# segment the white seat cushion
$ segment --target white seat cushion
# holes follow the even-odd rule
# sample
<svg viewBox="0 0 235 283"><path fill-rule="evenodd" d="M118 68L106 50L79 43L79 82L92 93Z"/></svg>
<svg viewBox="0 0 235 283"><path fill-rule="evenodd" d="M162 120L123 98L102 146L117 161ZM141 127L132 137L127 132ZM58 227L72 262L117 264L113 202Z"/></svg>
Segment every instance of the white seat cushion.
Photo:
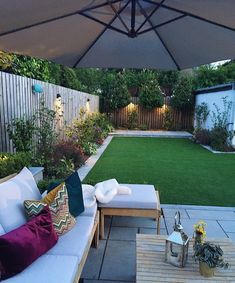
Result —
<svg viewBox="0 0 235 283"><path fill-rule="evenodd" d="M96 203L92 206L88 208L85 208L84 212L83 213L79 215L79 217L82 216L88 216L94 218L95 218L95 217L97 210L97 203L95 202Z"/></svg>
<svg viewBox="0 0 235 283"><path fill-rule="evenodd" d="M100 203L98 205L99 207L120 208L126 208L147 209L157 209L158 207L156 194L154 186L152 185L122 184L127 187L131 188L131 194L129 195L116 195L110 202L106 204Z"/></svg>
<svg viewBox="0 0 235 283"><path fill-rule="evenodd" d="M26 222L26 218L23 205L23 201L26 199L32 199L39 200L41 197L40 193L37 187L37 185L31 172L25 167L19 174L9 180L5 182L0 184L0 222L6 232L8 232L22 225Z"/></svg>
<svg viewBox="0 0 235 283"><path fill-rule="evenodd" d="M78 263L78 258L74 256L61 256L43 255L34 262L23 271L20 273L10 278L3 281L5 283L39 283L46 282L67 283L71 283L74 281L77 269Z"/></svg>
<svg viewBox="0 0 235 283"><path fill-rule="evenodd" d="M60 237L56 245L51 249L47 252L47 254L54 255L60 255L77 256L79 261L81 260L84 251L88 242L94 223L94 219L91 217L84 216L80 216L76 218L77 221L73 229Z"/></svg>

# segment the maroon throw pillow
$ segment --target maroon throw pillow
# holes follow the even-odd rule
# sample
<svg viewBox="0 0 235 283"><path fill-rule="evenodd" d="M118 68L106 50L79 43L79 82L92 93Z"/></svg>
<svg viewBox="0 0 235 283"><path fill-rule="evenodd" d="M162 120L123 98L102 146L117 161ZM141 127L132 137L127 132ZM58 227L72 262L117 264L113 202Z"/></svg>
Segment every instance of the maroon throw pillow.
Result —
<svg viewBox="0 0 235 283"><path fill-rule="evenodd" d="M25 224L18 228L9 232L9 233L0 236L0 280L8 278L22 271L34 261L39 257L46 252L55 245L58 239L58 236L54 229L49 208L50 207L45 207L41 212L41 213L34 217Z"/></svg>

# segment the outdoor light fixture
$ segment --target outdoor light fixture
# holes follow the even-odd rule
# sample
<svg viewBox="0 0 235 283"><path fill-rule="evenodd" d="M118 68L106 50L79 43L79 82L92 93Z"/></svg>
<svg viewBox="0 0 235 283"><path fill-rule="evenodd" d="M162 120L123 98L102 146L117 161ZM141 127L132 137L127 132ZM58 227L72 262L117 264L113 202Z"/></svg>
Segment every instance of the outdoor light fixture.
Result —
<svg viewBox="0 0 235 283"><path fill-rule="evenodd" d="M180 217L180 213L178 210L175 215L175 221L174 230L173 232L166 240L165 258L166 262L178 267L184 267L186 263L188 257L189 237L183 232L183 228L181 224ZM178 219L178 224L177 221L177 217Z"/></svg>
<svg viewBox="0 0 235 283"><path fill-rule="evenodd" d="M90 102L90 100L91 99L87 98L87 102Z"/></svg>
<svg viewBox="0 0 235 283"><path fill-rule="evenodd" d="M57 99L61 98L61 95L58 93L56 96Z"/></svg>
<svg viewBox="0 0 235 283"><path fill-rule="evenodd" d="M38 93L39 93L39 94L43 92L43 89L41 85L39 84L34 84L36 85L32 85L32 89L33 93L36 93L34 94Z"/></svg>

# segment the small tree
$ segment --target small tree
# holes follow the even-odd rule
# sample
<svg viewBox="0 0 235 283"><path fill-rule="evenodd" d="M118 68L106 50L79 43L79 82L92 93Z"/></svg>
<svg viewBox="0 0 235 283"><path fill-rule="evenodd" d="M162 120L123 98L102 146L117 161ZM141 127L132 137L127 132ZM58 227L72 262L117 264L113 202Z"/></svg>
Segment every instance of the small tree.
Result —
<svg viewBox="0 0 235 283"><path fill-rule="evenodd" d="M109 112L111 112L124 107L128 105L130 102L130 95L128 91L127 86L123 77L121 73L115 74L116 73L107 72L104 76L101 83L101 95L104 100L104 102L109 110Z"/></svg>
<svg viewBox="0 0 235 283"><path fill-rule="evenodd" d="M186 107L190 107L190 109L193 105L192 83L192 81L191 77L187 76L181 76L173 89L173 94L171 98L171 103L172 107L177 108L175 109L181 110L185 108Z"/></svg>
<svg viewBox="0 0 235 283"><path fill-rule="evenodd" d="M9 54L2 51L0 51L0 71L1 69L4 70L10 67L12 63L13 59L13 56Z"/></svg>
<svg viewBox="0 0 235 283"><path fill-rule="evenodd" d="M196 128L198 129L202 129L205 123L210 111L208 109L208 105L204 102L202 103L201 104L196 106L195 109Z"/></svg>
<svg viewBox="0 0 235 283"><path fill-rule="evenodd" d="M150 110L155 108L156 107L162 107L164 103L163 93L162 92L159 85L157 80L155 76L150 75L145 81L144 84L142 84L139 96L139 103L145 108Z"/></svg>

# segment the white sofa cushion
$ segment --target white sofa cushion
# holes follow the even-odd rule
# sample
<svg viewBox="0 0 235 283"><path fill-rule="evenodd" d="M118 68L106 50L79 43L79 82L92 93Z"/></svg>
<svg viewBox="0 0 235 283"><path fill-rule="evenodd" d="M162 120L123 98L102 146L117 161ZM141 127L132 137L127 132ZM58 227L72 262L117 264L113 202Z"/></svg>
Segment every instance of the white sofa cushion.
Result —
<svg viewBox="0 0 235 283"><path fill-rule="evenodd" d="M77 221L73 229L60 237L56 245L51 249L47 252L47 254L54 255L60 255L77 256L79 261L81 260L83 254L89 239L94 223L94 218L85 216L80 216L76 218Z"/></svg>
<svg viewBox="0 0 235 283"><path fill-rule="evenodd" d="M41 196L36 183L31 172L25 167L20 173L11 179L1 184L0 185L0 222L6 232L8 232L20 226L26 222L26 217L24 212L23 201L26 199L31 199L40 200Z"/></svg>
<svg viewBox="0 0 235 283"><path fill-rule="evenodd" d="M95 191L95 187L87 184L82 184L83 198L84 203L84 207L85 209L88 208L92 207L96 202Z"/></svg>
<svg viewBox="0 0 235 283"><path fill-rule="evenodd" d="M1 224L0 225L0 236L5 234L5 232Z"/></svg>
<svg viewBox="0 0 235 283"><path fill-rule="evenodd" d="M78 262L78 258L74 256L69 256L43 255L34 262L23 271L20 273L10 278L3 281L5 283L39 283L46 282L67 283L71 283L74 281L77 269Z"/></svg>
<svg viewBox="0 0 235 283"><path fill-rule="evenodd" d="M97 202L96 202L93 204L94 205L88 208L85 208L84 212L83 213L79 215L79 217L82 216L88 216L94 218L96 214L97 210Z"/></svg>
<svg viewBox="0 0 235 283"><path fill-rule="evenodd" d="M110 202L106 204L100 203L97 205L100 207L121 208L126 208L147 209L157 209L157 199L155 189L153 185L143 185L131 184L125 185L125 184L122 186L127 186L132 189L131 190L131 194L129 195L116 195Z"/></svg>

